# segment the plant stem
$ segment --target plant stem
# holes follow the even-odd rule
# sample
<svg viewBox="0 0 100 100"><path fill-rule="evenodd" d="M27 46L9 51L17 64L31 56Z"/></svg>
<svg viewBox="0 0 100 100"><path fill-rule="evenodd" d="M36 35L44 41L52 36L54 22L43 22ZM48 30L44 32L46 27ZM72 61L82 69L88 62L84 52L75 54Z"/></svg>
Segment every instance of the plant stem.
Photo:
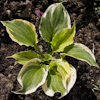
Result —
<svg viewBox="0 0 100 100"><path fill-rule="evenodd" d="M50 42L48 48L47 53L50 53L51 47L51 45Z"/></svg>
<svg viewBox="0 0 100 100"><path fill-rule="evenodd" d="M54 53L54 51L52 51L51 54L52 56Z"/></svg>
<svg viewBox="0 0 100 100"><path fill-rule="evenodd" d="M43 59L44 57L44 56L42 52L40 50L37 45L34 45L34 47L42 57Z"/></svg>

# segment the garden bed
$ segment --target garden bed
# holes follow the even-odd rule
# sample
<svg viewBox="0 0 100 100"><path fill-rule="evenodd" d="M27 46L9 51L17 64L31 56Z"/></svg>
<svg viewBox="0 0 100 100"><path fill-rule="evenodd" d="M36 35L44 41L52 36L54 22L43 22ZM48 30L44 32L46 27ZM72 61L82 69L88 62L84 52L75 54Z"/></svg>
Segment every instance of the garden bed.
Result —
<svg viewBox="0 0 100 100"><path fill-rule="evenodd" d="M18 95L11 92L13 90L17 90L21 87L17 81L17 77L19 72L22 67L18 62L13 59L7 59L6 57L14 54L18 52L28 50L33 50L34 52L34 48L31 47L21 46L11 40L4 26L0 23L0 100L57 100L60 94L56 93L54 97L50 97L46 96L44 92L41 90L42 91L37 91L31 94L27 95ZM72 25L75 19L76 25L76 30L77 28L76 34L74 40L79 43L86 44L84 45L88 46L92 51L94 47L94 54L97 62L100 67L100 22L98 21L98 17L94 12L94 11L93 7L98 6L98 3L91 0L89 3L88 0L69 0L68 2L64 3L63 4L67 10L71 18L72 23ZM23 19L27 20L35 25L38 35L39 41L38 45L41 51L45 54L47 50L47 43L40 37L39 32L39 25L41 17L36 15L35 10L39 10L42 12L44 12L48 6L54 3L59 2L59 0L25 0L1 0L0 3L0 21L4 20L2 21L17 19ZM100 91L95 91L95 95L92 90L96 84L99 88L100 84L100 69L93 66L88 65L86 62L80 61L70 57L66 57L67 60L76 68L77 72L77 80L74 86L71 90L68 95L61 99L62 100L100 100ZM55 56L59 54L55 54L54 56ZM42 87L38 88L41 89L41 88Z"/></svg>

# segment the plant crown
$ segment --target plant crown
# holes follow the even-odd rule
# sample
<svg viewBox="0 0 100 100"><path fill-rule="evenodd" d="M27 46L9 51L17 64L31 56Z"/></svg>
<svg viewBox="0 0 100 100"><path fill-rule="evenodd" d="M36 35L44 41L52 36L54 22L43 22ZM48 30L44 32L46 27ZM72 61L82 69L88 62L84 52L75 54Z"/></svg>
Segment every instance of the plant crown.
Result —
<svg viewBox="0 0 100 100"><path fill-rule="evenodd" d="M37 36L35 29L35 26L31 23L25 20L20 19L16 19L11 21L1 21L1 23L5 26L8 33L11 39L16 42L20 45L30 46L35 48L36 49L38 53L35 52L31 50L25 51L20 52L8 57L9 58L13 58L23 65L23 66L18 76L18 81L21 85L22 87L21 89L17 91L12 91L16 94L28 94L34 92L41 86L46 95L50 96L54 96L55 92L60 92L61 94L60 98L59 99L67 95L75 83L77 75L76 74L76 69L63 58L67 55L83 61L85 61L92 66L94 66L98 67L94 56L90 49L83 44L79 43L75 43L73 39L74 36L76 31L75 22L74 22L72 28L70 18L68 13L62 4L63 3L56 3L49 6L42 16L41 21L39 27L39 32L42 38L49 44L47 54L44 55L40 50L37 45L38 41ZM60 56L56 58L55 59L52 55L57 52L60 52ZM42 59L39 59L41 55Z"/></svg>

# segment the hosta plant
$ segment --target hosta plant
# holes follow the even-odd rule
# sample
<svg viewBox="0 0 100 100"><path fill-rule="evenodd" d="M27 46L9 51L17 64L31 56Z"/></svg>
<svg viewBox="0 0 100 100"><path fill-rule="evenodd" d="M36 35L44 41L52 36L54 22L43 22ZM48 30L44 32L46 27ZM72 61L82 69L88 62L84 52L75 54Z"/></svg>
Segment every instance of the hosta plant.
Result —
<svg viewBox="0 0 100 100"><path fill-rule="evenodd" d="M35 48L37 52L31 51L32 50L26 51L24 51L20 52L8 57L9 58L13 58L23 65L23 66L18 76L18 81L22 87L21 89L17 91L12 91L16 94L27 94L35 92L41 85L42 87L42 88L46 95L53 97L56 92L60 92L61 94L60 98L59 99L67 95L75 83L77 75L76 74L76 69L63 58L66 56L70 56L80 60L85 61L91 65L92 66L98 66L95 60L95 58L93 54L89 48L84 45L80 43L75 43L73 39L74 36L76 31L75 22L74 22L72 28L70 18L68 13L62 4L63 3L56 3L49 6L42 16L39 28L39 32L42 37L48 44L48 49L47 54L44 55L40 50L37 45L38 41L37 36L35 29L35 26L31 23L25 20L20 19L16 19L11 21L2 21L1 23L5 26L8 33L12 40L16 42L20 45L30 46ZM53 57L53 54L57 52L60 52L60 56L57 57Z"/></svg>

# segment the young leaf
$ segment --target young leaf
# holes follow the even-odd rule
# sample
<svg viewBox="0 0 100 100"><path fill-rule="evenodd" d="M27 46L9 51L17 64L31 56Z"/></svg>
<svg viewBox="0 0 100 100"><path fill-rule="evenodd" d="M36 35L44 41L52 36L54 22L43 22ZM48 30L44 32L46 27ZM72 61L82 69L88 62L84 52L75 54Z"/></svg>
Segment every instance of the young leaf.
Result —
<svg viewBox="0 0 100 100"><path fill-rule="evenodd" d="M51 97L54 96L54 95L56 92L60 92L61 93L61 97L60 98L64 96L66 92L66 90L63 85L61 76L60 76L57 74L52 70L51 69L49 73L51 74L48 74L47 80L42 86L42 88L46 95L51 96Z"/></svg>
<svg viewBox="0 0 100 100"><path fill-rule="evenodd" d="M57 92L60 92L61 94L62 95L58 98L60 99L69 93L69 92L75 83L77 75L76 77L76 69L72 66L70 65L71 74L67 81L66 80L67 85L66 83L66 89L64 86L62 82L62 78L59 74L58 76L58 72L55 71L57 70L52 69L50 70L46 81L42 86L42 88L46 95L51 96L51 97L55 95L54 94Z"/></svg>
<svg viewBox="0 0 100 100"><path fill-rule="evenodd" d="M57 51L55 52L59 51L57 52L63 51L65 47L73 43L73 38L75 34L75 29L76 31L75 26L75 21L74 24L72 28L70 29L66 28L59 32L53 39L51 43L53 51Z"/></svg>
<svg viewBox="0 0 100 100"><path fill-rule="evenodd" d="M41 19L41 22L39 27L40 29L40 33L43 38L45 41L50 43L52 40L52 38L64 28L71 28L71 24L69 15L62 4L60 3L56 3L54 4L53 4L47 8L47 9L43 15Z"/></svg>
<svg viewBox="0 0 100 100"><path fill-rule="evenodd" d="M55 62L57 62L57 69L60 74L61 74L62 78L62 82L65 88L66 88L67 84L67 82L71 74L71 72L70 67L68 62L62 59L59 59Z"/></svg>
<svg viewBox="0 0 100 100"><path fill-rule="evenodd" d="M36 52L29 50L30 51L25 51L17 53L11 56L6 57L9 58L13 58L19 62L19 63L23 65L29 61L30 60L34 58L39 58L39 56Z"/></svg>
<svg viewBox="0 0 100 100"><path fill-rule="evenodd" d="M37 36L35 29L35 26L27 21L20 19L15 19L17 20L7 21L2 21L2 23L5 27L6 25L7 32L8 32L11 39L16 42L20 44L21 45L32 46L33 48L34 44L35 46L38 41Z"/></svg>
<svg viewBox="0 0 100 100"><path fill-rule="evenodd" d="M54 58L49 54L45 54L43 60L41 61L45 61L54 60L56 59Z"/></svg>
<svg viewBox="0 0 100 100"><path fill-rule="evenodd" d="M47 75L48 73L48 69L46 65L44 65L40 66L40 64L41 60L37 58L35 58L31 60L24 65L20 72L18 76L18 82L22 85L22 89L17 91L13 91L14 93L19 94L28 94L36 91L36 89L42 85L46 80Z"/></svg>
<svg viewBox="0 0 100 100"><path fill-rule="evenodd" d="M84 45L80 43L76 43L72 44L68 46L64 49L63 53L67 55L75 58L81 60L85 61L91 65L94 66L98 67L98 65L97 64L94 56L90 49Z"/></svg>

